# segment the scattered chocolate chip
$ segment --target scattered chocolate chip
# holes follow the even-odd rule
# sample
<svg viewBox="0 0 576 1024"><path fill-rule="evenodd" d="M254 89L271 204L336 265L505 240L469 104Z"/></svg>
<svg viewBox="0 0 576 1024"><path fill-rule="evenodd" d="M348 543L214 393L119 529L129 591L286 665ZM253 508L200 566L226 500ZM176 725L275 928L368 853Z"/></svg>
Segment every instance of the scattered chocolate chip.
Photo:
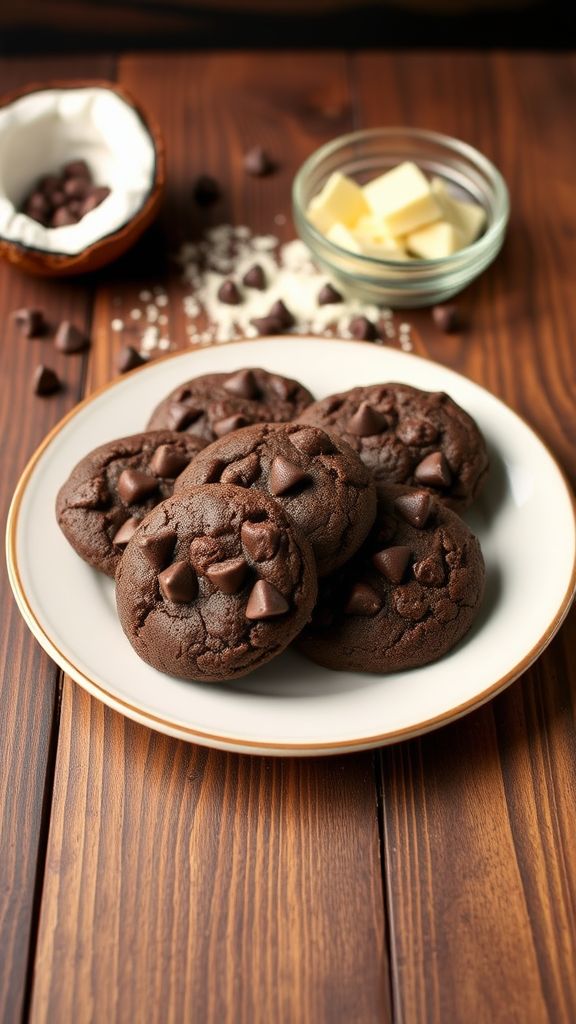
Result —
<svg viewBox="0 0 576 1024"><path fill-rule="evenodd" d="M91 181L92 177L90 170L85 160L79 158L78 160L70 161L65 164L62 172L65 178L76 178L80 177Z"/></svg>
<svg viewBox="0 0 576 1024"><path fill-rule="evenodd" d="M204 174L199 176L196 180L193 187L193 196L196 203L200 206L206 207L214 204L221 196L221 190L218 182L213 177Z"/></svg>
<svg viewBox="0 0 576 1024"><path fill-rule="evenodd" d="M295 325L296 321L293 315L289 310L281 299L278 299L268 311L268 317L276 319L280 322L283 329L288 329Z"/></svg>
<svg viewBox="0 0 576 1024"><path fill-rule="evenodd" d="M175 479L186 467L190 461L188 456L176 450L167 444L158 446L150 462L149 467L152 472L164 479Z"/></svg>
<svg viewBox="0 0 576 1024"><path fill-rule="evenodd" d="M271 173L275 169L275 165L266 151L260 146L255 146L244 155L244 167L246 172L254 176L265 176Z"/></svg>
<svg viewBox="0 0 576 1024"><path fill-rule="evenodd" d="M346 431L354 436L363 437L371 436L381 433L387 428L388 424L387 418L367 402L365 400L349 420L346 426Z"/></svg>
<svg viewBox="0 0 576 1024"><path fill-rule="evenodd" d="M158 582L163 596L167 600L177 603L187 603L193 600L198 592L198 584L197 579L189 563L185 559L174 563L158 574Z"/></svg>
<svg viewBox="0 0 576 1024"><path fill-rule="evenodd" d="M382 608L382 602L379 596L372 588L365 584L361 583L357 583L353 586L344 609L345 614L351 615L368 616L374 615Z"/></svg>
<svg viewBox="0 0 576 1024"><path fill-rule="evenodd" d="M217 296L222 303L230 305L239 305L242 301L242 297L235 283L231 280L227 278L218 289Z"/></svg>
<svg viewBox="0 0 576 1024"><path fill-rule="evenodd" d="M116 533L112 542L122 547L127 544L136 531L141 521L134 517L129 517Z"/></svg>
<svg viewBox="0 0 576 1024"><path fill-rule="evenodd" d="M51 368L41 365L35 368L33 379L33 390L36 395L43 396L48 396L58 391L61 387L61 383L56 373Z"/></svg>
<svg viewBox="0 0 576 1024"><path fill-rule="evenodd" d="M342 294L333 287L330 283L326 283L321 289L317 297L317 301L318 305L324 305L329 304L340 303L344 300Z"/></svg>
<svg viewBox="0 0 576 1024"><path fill-rule="evenodd" d="M282 323L279 318L271 316L264 316L266 317L254 318L249 321L256 329L260 336L275 335L282 334L284 329Z"/></svg>
<svg viewBox="0 0 576 1024"><path fill-rule="evenodd" d="M81 207L81 215L82 217L96 208L109 196L111 192L110 188L104 186L92 187L84 200Z"/></svg>
<svg viewBox="0 0 576 1024"><path fill-rule="evenodd" d="M118 372L122 374L130 371L142 365L147 361L131 346L125 346L118 354L116 364Z"/></svg>
<svg viewBox="0 0 576 1024"><path fill-rule="evenodd" d="M275 496L282 496L309 479L308 475L299 466L282 456L276 456L272 462L271 468L268 481L268 487L271 494Z"/></svg>
<svg viewBox="0 0 576 1024"><path fill-rule="evenodd" d="M64 320L60 323L55 336L54 343L56 348L66 354L71 354L81 351L89 346L89 339L74 325L69 321Z"/></svg>
<svg viewBox="0 0 576 1024"><path fill-rule="evenodd" d="M69 226L78 222L79 216L67 207L64 205L57 208L53 214L50 221L50 226L54 228Z"/></svg>
<svg viewBox="0 0 576 1024"><path fill-rule="evenodd" d="M378 336L378 332L374 323L364 316L358 316L351 319L348 325L351 336L358 340L375 340Z"/></svg>
<svg viewBox="0 0 576 1024"><path fill-rule="evenodd" d="M23 308L13 312L12 316L26 338L35 338L43 336L47 331L47 325L41 310Z"/></svg>
<svg viewBox="0 0 576 1024"><path fill-rule="evenodd" d="M424 527L428 519L431 509L431 497L426 491L414 491L413 492L398 496L394 501L394 506L401 516L411 525L420 529Z"/></svg>
<svg viewBox="0 0 576 1024"><path fill-rule="evenodd" d="M146 474L139 470L131 469L125 469L120 475L117 484L117 491L119 496L124 503L128 505L142 501L156 491L158 487L158 483L157 479Z"/></svg>
<svg viewBox="0 0 576 1024"><path fill-rule="evenodd" d="M168 421L169 429L176 431L180 431L185 429L199 418L202 414L202 410L179 402L173 402L168 409Z"/></svg>
<svg viewBox="0 0 576 1024"><path fill-rule="evenodd" d="M439 329L446 333L450 333L460 331L464 326L464 321L460 309L454 305L438 305L432 308L432 317L434 322Z"/></svg>
<svg viewBox="0 0 576 1024"><path fill-rule="evenodd" d="M233 559L229 559L225 561L212 564L206 571L205 575L217 589L226 594L232 594L237 592L243 584L249 567L243 557Z"/></svg>
<svg viewBox="0 0 576 1024"><path fill-rule="evenodd" d="M256 522L246 521L241 528L241 541L244 549L253 561L258 562L271 560L277 552L280 541L280 532L273 524L265 522Z"/></svg>
<svg viewBox="0 0 576 1024"><path fill-rule="evenodd" d="M138 542L140 547L151 565L157 572L161 570L172 557L176 543L177 537L176 532L169 529L165 529L153 535L140 537Z"/></svg>
<svg viewBox="0 0 576 1024"><path fill-rule="evenodd" d="M288 611L289 605L281 593L271 584L264 580L258 580L251 591L246 608L245 617L250 620L265 619L278 616Z"/></svg>
<svg viewBox="0 0 576 1024"><path fill-rule="evenodd" d="M247 287L263 290L266 288L266 278L262 268L259 264L255 264L247 270L242 279L242 283Z"/></svg>
<svg viewBox="0 0 576 1024"><path fill-rule="evenodd" d="M239 371L230 377L224 382L223 386L226 391L234 396L249 399L256 399L260 394L253 372L249 369Z"/></svg>
<svg viewBox="0 0 576 1024"><path fill-rule="evenodd" d="M246 418L240 414L236 414L215 422L213 425L213 430L217 438L220 437L246 426L248 422Z"/></svg>
<svg viewBox="0 0 576 1024"><path fill-rule="evenodd" d="M373 555L372 560L374 566L383 576L391 582L397 584L402 581L407 566L411 556L411 549L403 544L389 547L378 552Z"/></svg>
<svg viewBox="0 0 576 1024"><path fill-rule="evenodd" d="M445 487L450 485L452 479L452 475L447 460L442 452L436 451L427 456L415 467L414 474L415 479L421 484L433 487Z"/></svg>

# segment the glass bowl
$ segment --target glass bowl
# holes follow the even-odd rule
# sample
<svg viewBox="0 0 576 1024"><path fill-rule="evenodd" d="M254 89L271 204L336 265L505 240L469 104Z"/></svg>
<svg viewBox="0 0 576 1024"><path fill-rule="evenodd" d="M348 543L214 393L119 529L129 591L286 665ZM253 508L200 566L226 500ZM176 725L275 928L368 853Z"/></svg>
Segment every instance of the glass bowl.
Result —
<svg viewBox="0 0 576 1024"><path fill-rule="evenodd" d="M468 144L450 136L422 129L390 127L359 131L341 136L319 148L304 163L295 176L292 195L294 220L298 234L310 249L314 260L347 294L382 306L406 308L434 305L445 301L459 292L483 271L495 258L503 244L509 215L508 189L499 171L485 156ZM486 228L475 242L447 257L432 259L413 258L403 262L352 253L326 238L306 217L309 201L318 193L332 172L341 171L361 185L405 161L413 161L429 176L440 176L455 197L479 203L486 211Z"/></svg>

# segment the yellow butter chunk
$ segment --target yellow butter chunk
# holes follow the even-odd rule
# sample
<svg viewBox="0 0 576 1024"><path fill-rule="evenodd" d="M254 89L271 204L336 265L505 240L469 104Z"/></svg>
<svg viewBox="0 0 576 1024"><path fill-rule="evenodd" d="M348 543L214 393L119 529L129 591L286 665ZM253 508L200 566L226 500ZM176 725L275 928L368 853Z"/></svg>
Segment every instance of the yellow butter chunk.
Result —
<svg viewBox="0 0 576 1024"><path fill-rule="evenodd" d="M449 256L463 247L463 237L459 229L449 222L444 220L439 220L409 234L406 239L407 249L415 256L427 259L435 259Z"/></svg>
<svg viewBox="0 0 576 1024"><path fill-rule="evenodd" d="M374 216L381 221L385 230L393 236L404 235L440 218L442 214L442 209L433 194L429 183L426 177L416 164L408 161L401 164L363 186L364 195Z"/></svg>
<svg viewBox="0 0 576 1024"><path fill-rule="evenodd" d="M327 180L321 192L310 201L307 210L307 217L319 231L326 233L333 224L340 223L347 227L352 227L362 216L370 213L370 208L361 188L351 179L339 172L334 172Z"/></svg>
<svg viewBox="0 0 576 1024"><path fill-rule="evenodd" d="M332 224L326 232L326 236L330 241L351 252L358 254L362 252L361 246L351 231L342 222L337 222Z"/></svg>
<svg viewBox="0 0 576 1024"><path fill-rule="evenodd" d="M445 183L441 178L436 177L431 180L431 188L434 195L443 210L443 218L454 224L462 234L464 247L470 244L480 235L486 224L486 213L483 207L477 203L460 200L453 196L448 189Z"/></svg>

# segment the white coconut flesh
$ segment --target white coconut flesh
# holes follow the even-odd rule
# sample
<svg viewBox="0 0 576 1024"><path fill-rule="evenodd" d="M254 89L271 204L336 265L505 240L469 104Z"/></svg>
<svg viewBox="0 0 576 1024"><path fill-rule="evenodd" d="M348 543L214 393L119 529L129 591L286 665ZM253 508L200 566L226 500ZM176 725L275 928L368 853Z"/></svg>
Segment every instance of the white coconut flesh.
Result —
<svg viewBox="0 0 576 1024"><path fill-rule="evenodd" d="M155 175L155 147L151 136L135 109L117 93L102 87L42 90L25 95L0 110L0 237L27 247L57 254L76 255L103 237L113 234L130 221L144 204L153 186ZM56 228L46 227L21 212L22 205L43 175L60 173L68 161L85 159L96 186L108 186L112 191L104 201L75 224Z"/></svg>

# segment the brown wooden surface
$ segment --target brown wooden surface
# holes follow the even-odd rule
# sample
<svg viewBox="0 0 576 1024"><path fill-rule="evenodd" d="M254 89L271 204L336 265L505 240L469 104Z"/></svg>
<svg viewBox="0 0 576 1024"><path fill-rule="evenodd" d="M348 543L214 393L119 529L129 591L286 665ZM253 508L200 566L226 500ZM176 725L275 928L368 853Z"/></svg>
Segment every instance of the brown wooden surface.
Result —
<svg viewBox="0 0 576 1024"><path fill-rule="evenodd" d="M378 752L309 761L248 758L203 750L148 731L114 714L65 679L60 714L57 671L38 649L3 591L4 672L0 726L2 822L0 857L0 1020L68 1021L347 1022L570 1022L576 1019L575 689L575 617L572 613L551 646L524 677L489 705L437 733ZM140 289L159 283L169 288L170 336L184 345L181 291L166 253L206 224L228 219L290 238L292 225L272 226L275 214L290 211L290 179L302 159L323 140L356 126L407 122L456 134L477 145L497 162L512 188L512 215L508 240L498 262L459 299L471 322L465 336L442 336L425 310L399 316L412 325L416 351L465 373L507 401L539 431L575 481L576 473L576 293L572 283L576 209L573 190L576 59L568 55L319 53L122 56L115 74L160 121L167 141L169 190L163 220L120 266L75 284L39 283L0 268L0 310L38 302L53 316L92 322L93 345L84 370L82 357L60 358L69 386L57 400L33 398L27 380L46 342L22 342L8 326L2 342L3 500L7 501L25 459L45 431L81 394L110 378L119 342L109 321L130 309ZM280 173L263 181L245 180L241 152L258 141L283 157ZM225 207L199 213L190 202L190 182L207 170L226 184ZM0 72L3 89L55 73L49 64L6 61ZM85 74L114 74L105 60L85 68ZM77 75L77 62L58 62L58 75Z"/></svg>

